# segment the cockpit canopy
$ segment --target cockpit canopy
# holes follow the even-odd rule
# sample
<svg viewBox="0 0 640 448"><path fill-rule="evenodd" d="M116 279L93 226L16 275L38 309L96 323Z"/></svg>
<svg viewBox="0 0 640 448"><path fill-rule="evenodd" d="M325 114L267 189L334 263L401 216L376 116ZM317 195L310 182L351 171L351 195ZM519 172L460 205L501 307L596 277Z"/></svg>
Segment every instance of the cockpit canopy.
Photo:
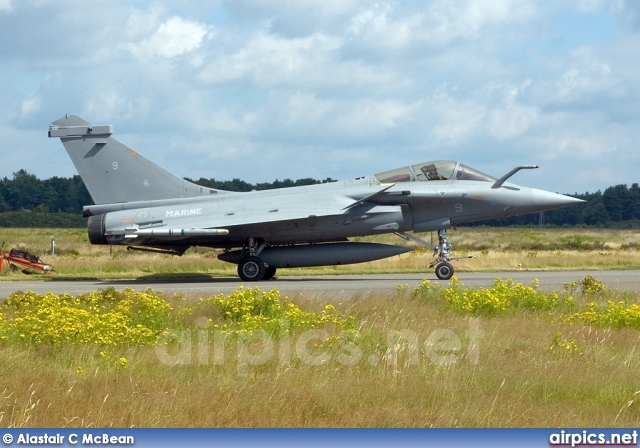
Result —
<svg viewBox="0 0 640 448"><path fill-rule="evenodd" d="M481 172L455 161L431 161L375 174L375 177L382 183L393 183L415 181L459 180L464 180L490 182L494 183L496 179Z"/></svg>

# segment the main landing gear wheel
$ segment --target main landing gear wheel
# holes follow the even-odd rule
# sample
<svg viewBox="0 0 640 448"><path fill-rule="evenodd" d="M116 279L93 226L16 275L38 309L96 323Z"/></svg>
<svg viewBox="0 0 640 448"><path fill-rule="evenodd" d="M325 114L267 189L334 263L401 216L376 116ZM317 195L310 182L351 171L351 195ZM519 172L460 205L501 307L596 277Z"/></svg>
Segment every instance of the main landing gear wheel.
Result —
<svg viewBox="0 0 640 448"><path fill-rule="evenodd" d="M253 256L249 256L241 261L238 265L238 274L240 278L244 281L257 281L261 280L265 277L266 269L267 269L264 263L260 258Z"/></svg>
<svg viewBox="0 0 640 448"><path fill-rule="evenodd" d="M441 280L449 280L453 276L454 272L454 268L450 263L446 262L441 262L436 266L435 271L436 276Z"/></svg>
<svg viewBox="0 0 640 448"><path fill-rule="evenodd" d="M262 279L263 280L270 280L275 276L276 272L276 268L274 267L268 267L265 269L265 273Z"/></svg>

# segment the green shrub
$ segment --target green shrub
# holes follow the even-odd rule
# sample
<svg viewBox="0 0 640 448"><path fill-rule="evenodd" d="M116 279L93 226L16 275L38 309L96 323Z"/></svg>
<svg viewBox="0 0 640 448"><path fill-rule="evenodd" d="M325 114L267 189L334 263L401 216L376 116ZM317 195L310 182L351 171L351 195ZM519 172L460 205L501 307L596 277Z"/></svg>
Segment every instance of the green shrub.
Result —
<svg viewBox="0 0 640 448"><path fill-rule="evenodd" d="M543 311L550 311L573 305L573 298L568 295L561 296L554 292L548 293L538 290L539 283L536 279L531 286L525 286L520 283L516 284L512 279L504 280L497 278L490 288L480 288L466 287L454 275L448 287L442 288L437 284L431 284L427 279L412 291L412 297L427 301L443 299L449 308L460 313L476 315L496 315L512 310Z"/></svg>

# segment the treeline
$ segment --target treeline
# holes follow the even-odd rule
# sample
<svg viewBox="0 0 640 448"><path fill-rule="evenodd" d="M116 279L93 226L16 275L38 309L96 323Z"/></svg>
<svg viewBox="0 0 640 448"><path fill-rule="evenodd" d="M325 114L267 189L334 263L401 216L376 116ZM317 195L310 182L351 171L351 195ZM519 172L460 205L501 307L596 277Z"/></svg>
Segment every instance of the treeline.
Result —
<svg viewBox="0 0 640 448"><path fill-rule="evenodd" d="M54 177L46 180L40 180L34 175L23 170L13 173L12 180L5 177L0 182L0 212L23 211L46 213L81 213L83 205L93 204L92 200L80 176L76 175L71 178Z"/></svg>
<svg viewBox="0 0 640 448"><path fill-rule="evenodd" d="M83 206L93 204L92 200L80 177L76 175L71 178L54 177L46 180L41 180L24 170L13 173L13 179L4 177L0 182L0 227L34 226L27 223L41 223L40 218L27 215L51 213L80 215ZM538 225L565 226L640 226L640 187L635 183L629 187L623 184L610 187L600 192L569 195L584 200L585 204L546 212L539 214L527 215L497 220L484 221L476 224L499 226L515 225L526 226ZM197 180L186 179L204 187L233 191L247 191L272 189L331 182L335 181L331 177L321 181L310 178L299 179L295 181L289 179L279 180L269 183L252 184L237 178L229 181L201 178ZM66 218L58 217L61 226L66 222ZM51 217L43 221L55 222ZM72 220L77 224L80 220Z"/></svg>
<svg viewBox="0 0 640 448"><path fill-rule="evenodd" d="M202 178L195 180L185 178L186 180L208 188L239 192L246 192L256 190L265 190L290 187L335 182L335 180L330 178L320 181L310 178L305 178L294 181L287 178L281 181L277 179L273 182L269 183L262 183L252 184L236 178L230 181L220 181L213 179L208 179Z"/></svg>
<svg viewBox="0 0 640 448"><path fill-rule="evenodd" d="M76 175L71 178L54 177L46 180L40 180L34 175L23 170L13 173L13 179L5 177L0 181L0 212L21 211L47 213L81 213L83 206L93 204L91 197L80 176ZM186 178L190 181L206 187L232 191L247 191L271 189L330 182L335 181L330 178L320 181L309 178L301 179L294 181L290 179L276 180L271 183L263 183L253 184L237 179L229 181L221 181L202 178L196 181Z"/></svg>
<svg viewBox="0 0 640 448"><path fill-rule="evenodd" d="M62 213L43 213L39 212L31 213L23 211L17 212L4 212L0 213L0 228L56 228L60 229L77 228L82 228L86 227L87 223L86 219L79 214Z"/></svg>

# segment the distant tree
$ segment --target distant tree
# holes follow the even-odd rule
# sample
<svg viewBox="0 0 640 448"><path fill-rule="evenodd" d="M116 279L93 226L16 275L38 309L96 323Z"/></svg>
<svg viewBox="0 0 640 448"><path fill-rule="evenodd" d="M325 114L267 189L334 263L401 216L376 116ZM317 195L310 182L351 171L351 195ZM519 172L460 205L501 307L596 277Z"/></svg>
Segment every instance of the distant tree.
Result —
<svg viewBox="0 0 640 448"><path fill-rule="evenodd" d="M255 186L239 179L235 178L230 181L218 181L213 178L209 179L201 178L195 181L188 178L184 179L188 181L204 187L229 191L244 192L255 190Z"/></svg>
<svg viewBox="0 0 640 448"><path fill-rule="evenodd" d="M5 201L4 196L2 192L2 189L0 189L0 212L10 211L9 207Z"/></svg>
<svg viewBox="0 0 640 448"><path fill-rule="evenodd" d="M230 181L226 181L223 183L224 189L232 191L242 192L243 191L251 191L255 189L255 186L244 181L238 178L235 178Z"/></svg>
<svg viewBox="0 0 640 448"><path fill-rule="evenodd" d="M576 205L548 211L544 213L544 224L558 226L569 225L574 226L582 223L582 215L585 204L576 204ZM584 195L573 194L572 197L585 200Z"/></svg>
<svg viewBox="0 0 640 448"><path fill-rule="evenodd" d="M83 206L87 205L91 205L94 203L92 198L84 183L79 175L74 175L71 179L71 186L69 191L70 199L70 205L72 208L68 211L81 211Z"/></svg>
<svg viewBox="0 0 640 448"><path fill-rule="evenodd" d="M91 198L86 188L79 175L75 175L72 179L64 178L54 177L43 182L56 192L55 198L49 205L50 211L60 211L68 213L79 213L84 205L89 205L93 203Z"/></svg>
<svg viewBox="0 0 640 448"><path fill-rule="evenodd" d="M620 184L606 189L602 196L603 203L609 214L612 221L621 222L632 218L631 196L626 185Z"/></svg>
<svg viewBox="0 0 640 448"><path fill-rule="evenodd" d="M312 178L301 178L303 179L299 179L294 182L294 186L312 185L322 183Z"/></svg>
<svg viewBox="0 0 640 448"><path fill-rule="evenodd" d="M57 208L51 208L49 204L55 204L58 202L59 196L57 192L54 187L47 183L41 181L33 197L33 207L40 207L41 210L50 210L57 211Z"/></svg>
<svg viewBox="0 0 640 448"><path fill-rule="evenodd" d="M70 202L70 188L73 184L70 179L57 177L55 177L42 181L42 183L49 186L56 193L55 197L48 206L51 211L57 211L72 212L76 211Z"/></svg>
<svg viewBox="0 0 640 448"><path fill-rule="evenodd" d="M630 212L632 219L640 219L640 188L638 183L634 183L629 190L630 202L631 203L630 208L631 208Z"/></svg>
<svg viewBox="0 0 640 448"><path fill-rule="evenodd" d="M214 179L209 179L201 178L195 181L188 178L184 179L188 181L209 188L219 189L229 191L243 192L255 190L265 190L305 185L310 185L329 182L335 182L330 177L323 181L319 181L311 178L305 178L294 181L290 178L286 178L282 180L277 179L272 182L266 182L254 184L235 178L230 181L218 181Z"/></svg>
<svg viewBox="0 0 640 448"><path fill-rule="evenodd" d="M582 223L589 225L597 226L602 225L610 221L609 213L604 205L601 201L594 201L585 205L582 214Z"/></svg>
<svg viewBox="0 0 640 448"><path fill-rule="evenodd" d="M263 190L283 188L291 187L295 185L294 181L288 178L281 181L277 179L272 183L260 183L256 184L256 190Z"/></svg>
<svg viewBox="0 0 640 448"><path fill-rule="evenodd" d="M5 190L5 199L12 208L14 210L27 209L31 210L36 204L34 205L41 183L36 177L35 175L29 174L26 170L22 169L13 173L13 180L7 183Z"/></svg>

